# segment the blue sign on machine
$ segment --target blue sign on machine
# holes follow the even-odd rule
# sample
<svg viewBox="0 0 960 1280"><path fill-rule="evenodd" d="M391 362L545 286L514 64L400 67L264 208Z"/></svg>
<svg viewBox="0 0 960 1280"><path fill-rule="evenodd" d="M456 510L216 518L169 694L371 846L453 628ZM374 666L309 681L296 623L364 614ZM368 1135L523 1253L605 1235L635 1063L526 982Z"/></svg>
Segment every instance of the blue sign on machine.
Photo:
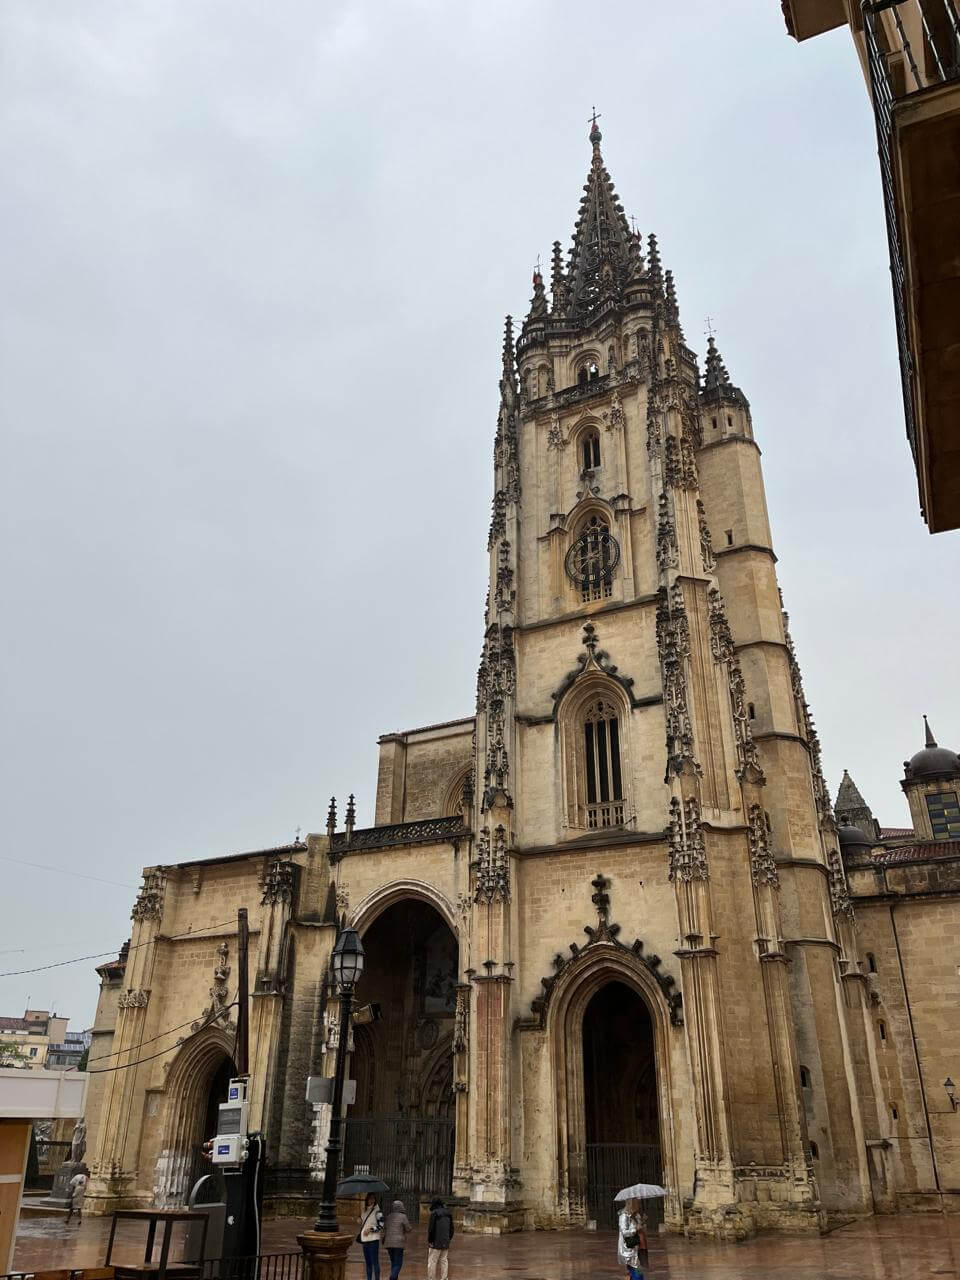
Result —
<svg viewBox="0 0 960 1280"><path fill-rule="evenodd" d="M217 1149L217 1155L229 1155L231 1151L231 1144L227 1143L228 1144L218 1144Z"/></svg>

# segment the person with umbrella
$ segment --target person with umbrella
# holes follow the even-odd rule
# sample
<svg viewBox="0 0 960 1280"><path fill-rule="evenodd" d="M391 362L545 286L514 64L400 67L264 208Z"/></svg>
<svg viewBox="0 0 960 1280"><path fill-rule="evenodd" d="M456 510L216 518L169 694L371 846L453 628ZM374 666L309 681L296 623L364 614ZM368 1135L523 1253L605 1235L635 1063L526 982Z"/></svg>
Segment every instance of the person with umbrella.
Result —
<svg viewBox="0 0 960 1280"><path fill-rule="evenodd" d="M618 1259L626 1267L628 1280L643 1280L647 1259L648 1242L645 1229L646 1221L642 1208L642 1200L666 1195L666 1189L655 1184L634 1184L618 1193L614 1201L622 1203L623 1207L618 1216Z"/></svg>

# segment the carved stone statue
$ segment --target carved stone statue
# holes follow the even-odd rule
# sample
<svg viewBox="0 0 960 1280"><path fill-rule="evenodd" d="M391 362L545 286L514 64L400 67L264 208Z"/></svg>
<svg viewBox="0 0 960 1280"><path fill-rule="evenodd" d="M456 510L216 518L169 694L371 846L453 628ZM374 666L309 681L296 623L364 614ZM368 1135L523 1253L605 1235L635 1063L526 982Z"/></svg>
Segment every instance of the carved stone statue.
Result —
<svg viewBox="0 0 960 1280"><path fill-rule="evenodd" d="M71 1143L71 1161L75 1163L81 1163L86 1151L86 1122L82 1117L77 1123L74 1130Z"/></svg>

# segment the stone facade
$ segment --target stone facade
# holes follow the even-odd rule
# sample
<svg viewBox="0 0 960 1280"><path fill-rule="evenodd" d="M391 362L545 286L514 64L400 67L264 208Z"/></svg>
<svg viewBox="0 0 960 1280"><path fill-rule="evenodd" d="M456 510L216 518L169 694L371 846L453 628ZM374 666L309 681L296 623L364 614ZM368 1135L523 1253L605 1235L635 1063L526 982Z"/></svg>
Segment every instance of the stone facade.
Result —
<svg viewBox="0 0 960 1280"><path fill-rule="evenodd" d="M874 1003L859 957L850 895L816 737L779 592L751 411L710 338L703 377L681 331L675 287L652 235L644 242L629 228L605 167L594 122L591 165L568 262L555 245L550 297L539 271L519 339L507 320L495 441L490 576L474 717L381 738L375 827L354 829L352 796L341 831L333 801L325 833L273 850L146 870L129 947L103 974L93 1052L139 1068L95 1077L91 1092L91 1209L180 1198L234 1040L235 910L248 907L256 969L251 998L251 1123L264 1129L273 1163L320 1172L328 1116L304 1103L307 1076L331 1073L338 1015L326 970L340 919L363 935L369 961L358 998L382 1004L382 1021L354 1027L350 1048L359 1097L350 1119L456 1133L444 1175L468 1230L573 1226L608 1210L613 1147L645 1161L669 1189L662 1213L667 1229L738 1239L759 1229L818 1229L829 1215L892 1209L906 1166L892 1154L886 1117L887 1078L873 1039ZM610 1063L635 1065L627 1087ZM606 1114L601 1099L617 1096L618 1115Z"/></svg>

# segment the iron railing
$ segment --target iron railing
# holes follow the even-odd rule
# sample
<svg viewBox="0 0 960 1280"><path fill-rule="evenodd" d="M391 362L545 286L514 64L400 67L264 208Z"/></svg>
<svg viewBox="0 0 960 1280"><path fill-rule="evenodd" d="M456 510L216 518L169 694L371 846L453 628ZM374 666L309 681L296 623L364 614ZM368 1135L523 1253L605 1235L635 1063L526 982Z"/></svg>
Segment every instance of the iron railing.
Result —
<svg viewBox="0 0 960 1280"><path fill-rule="evenodd" d="M247 1257L205 1260L202 1269L202 1280L301 1280L302 1270L302 1255L298 1250L284 1253L258 1255Z"/></svg>
<svg viewBox="0 0 960 1280"><path fill-rule="evenodd" d="M342 1168L344 1177L362 1171L382 1179L391 1188L391 1196L404 1202L410 1222L418 1219L420 1200L435 1196L449 1196L451 1188L454 1152L454 1122L452 1118L425 1117L413 1115L346 1118Z"/></svg>
<svg viewBox="0 0 960 1280"><path fill-rule="evenodd" d="M587 1203L591 1218L595 1219L600 1227L616 1227L618 1207L613 1197L623 1188L639 1182L660 1184L662 1180L662 1160L659 1146L652 1144L622 1143L588 1143L586 1147ZM648 1228L655 1231L663 1217L663 1202L660 1198L643 1202Z"/></svg>
<svg viewBox="0 0 960 1280"><path fill-rule="evenodd" d="M862 0L865 41L875 119L894 301L896 327L907 436L916 461L918 448L915 409L915 363L910 344L907 310L906 262L903 247L903 230L897 216L895 166L893 142L895 104L960 76L960 17L954 0L911 0L907 3L897 3L893 0ZM922 47L916 50L908 36L908 26L919 32ZM884 13L889 13L890 23L883 23Z"/></svg>
<svg viewBox="0 0 960 1280"><path fill-rule="evenodd" d="M314 1196L319 1197L322 1191L322 1179L315 1176L309 1168L301 1167L272 1167L268 1164L264 1173L264 1194L265 1198L281 1196Z"/></svg>

